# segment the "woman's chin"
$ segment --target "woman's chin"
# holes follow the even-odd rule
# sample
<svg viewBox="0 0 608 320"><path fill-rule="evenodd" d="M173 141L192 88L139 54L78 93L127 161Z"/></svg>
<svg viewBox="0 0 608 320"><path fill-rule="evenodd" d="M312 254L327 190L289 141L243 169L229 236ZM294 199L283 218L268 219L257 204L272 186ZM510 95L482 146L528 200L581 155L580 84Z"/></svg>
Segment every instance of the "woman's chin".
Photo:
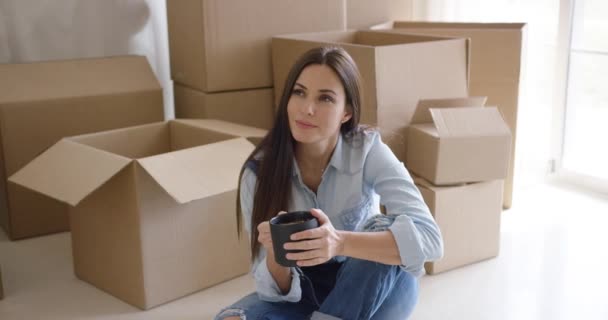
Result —
<svg viewBox="0 0 608 320"><path fill-rule="evenodd" d="M315 137L313 135L304 133L296 132L297 133L293 133L294 140L299 143L304 143L304 144L308 143L312 143L316 141Z"/></svg>

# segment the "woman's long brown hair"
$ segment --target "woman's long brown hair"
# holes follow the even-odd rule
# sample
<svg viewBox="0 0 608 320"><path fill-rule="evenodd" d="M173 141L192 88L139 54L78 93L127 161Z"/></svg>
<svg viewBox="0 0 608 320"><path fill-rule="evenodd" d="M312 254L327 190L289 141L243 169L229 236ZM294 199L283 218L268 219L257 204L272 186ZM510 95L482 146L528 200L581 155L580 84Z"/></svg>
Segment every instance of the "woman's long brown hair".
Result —
<svg viewBox="0 0 608 320"><path fill-rule="evenodd" d="M291 69L286 80L277 111L273 126L268 133L249 156L246 161L256 161L257 175L256 189L253 202L250 239L252 260L256 258L260 244L257 240L258 236L257 226L262 222L267 221L282 211L288 210L294 159L294 147L295 143L289 125L287 107L295 83L304 68L312 64L325 65L331 68L341 81L344 88L346 99L346 106L352 113L351 119L340 126L341 134L347 136L352 135L359 127L361 100L361 88L359 71L354 61L342 47L317 47L303 54L296 62ZM239 177L239 185L237 193L237 228L239 235L242 227L240 197L240 183L245 166L242 167Z"/></svg>

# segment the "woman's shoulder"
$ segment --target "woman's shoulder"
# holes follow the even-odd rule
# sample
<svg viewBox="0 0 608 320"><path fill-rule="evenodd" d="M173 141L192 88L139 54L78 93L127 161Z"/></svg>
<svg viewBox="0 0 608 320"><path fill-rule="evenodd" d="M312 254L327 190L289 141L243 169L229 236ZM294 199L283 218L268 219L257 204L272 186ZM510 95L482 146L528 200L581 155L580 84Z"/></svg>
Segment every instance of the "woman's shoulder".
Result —
<svg viewBox="0 0 608 320"><path fill-rule="evenodd" d="M373 146L381 141L380 132L375 127L365 126L360 126L359 128L350 133L342 135L344 143L350 152L362 154L366 154Z"/></svg>
<svg viewBox="0 0 608 320"><path fill-rule="evenodd" d="M352 173L362 170L368 155L376 143L381 143L380 134L377 129L370 127L362 127L349 134L342 135L342 140L341 157L345 165L346 171Z"/></svg>

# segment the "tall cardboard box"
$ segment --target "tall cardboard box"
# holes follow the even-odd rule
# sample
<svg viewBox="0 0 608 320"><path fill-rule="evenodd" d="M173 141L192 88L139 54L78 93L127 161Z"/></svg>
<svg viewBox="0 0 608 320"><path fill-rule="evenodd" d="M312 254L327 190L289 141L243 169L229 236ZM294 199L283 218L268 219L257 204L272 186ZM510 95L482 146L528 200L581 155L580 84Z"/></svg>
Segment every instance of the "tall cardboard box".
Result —
<svg viewBox="0 0 608 320"><path fill-rule="evenodd" d="M0 270L0 299L1 301L4 297L4 292L2 278L1 268Z"/></svg>
<svg viewBox="0 0 608 320"><path fill-rule="evenodd" d="M284 0L262 0L254 1L232 0L168 0L167 7L172 78L176 82L201 91L210 92L256 88L272 87L271 54L271 37L276 34L336 30L344 30L346 25L346 0L310 0L306 1Z"/></svg>
<svg viewBox="0 0 608 320"><path fill-rule="evenodd" d="M68 230L68 207L53 199L10 183L6 179L63 137L160 121L164 119L162 90L145 57L126 56L118 57L19 64L0 64L0 223L12 240Z"/></svg>
<svg viewBox="0 0 608 320"><path fill-rule="evenodd" d="M151 124L62 139L9 179L13 182L71 205L70 215L74 269L77 277L139 308L147 309L248 272L249 268L249 247L246 237L237 238L236 211L236 194L239 172L246 158L254 150L254 145L240 134L262 136L265 130L251 128L231 134L209 129L204 122L172 120L168 122Z"/></svg>
<svg viewBox="0 0 608 320"><path fill-rule="evenodd" d="M447 186L435 186L417 176L413 178L442 233L444 244L444 255L441 260L426 263L425 267L427 274L435 274L473 263L488 259L497 256L499 252L500 232L500 216L502 208L503 180L495 180L476 183Z"/></svg>
<svg viewBox="0 0 608 320"><path fill-rule="evenodd" d="M351 55L358 67L362 77L362 92L363 100L361 114L361 122L378 126L385 142L390 146L399 159L405 160L405 144L404 136L413 114L418 100L423 99L457 97L467 96L468 39L450 38L420 35L410 35L372 31L344 31L286 35L274 37L272 41L275 102L280 98L290 68L303 53L313 48L328 45L341 46Z"/></svg>
<svg viewBox="0 0 608 320"><path fill-rule="evenodd" d="M498 107L505 119L512 133L512 148L508 174L505 180L505 190L503 207L507 208L511 207L512 201L513 179L516 138L517 132L517 114L519 102L521 84L523 77L522 69L525 55L526 27L525 23L454 23L432 22L409 22L399 21L377 26L374 29L391 29L390 31L400 33L415 33L433 35L466 37L471 39L471 59L469 89L470 95L479 96L488 96L488 104Z"/></svg>
<svg viewBox="0 0 608 320"><path fill-rule="evenodd" d="M409 20L412 18L413 10L413 0L376 0L372 1L368 0L347 0L347 29L358 29L367 28L371 26L391 20Z"/></svg>
<svg viewBox="0 0 608 320"><path fill-rule="evenodd" d="M274 119L274 111L273 88L222 92L216 93L207 93L193 89L177 84L174 85L175 107L175 112L176 118L185 118L218 119L264 129L271 129Z"/></svg>
<svg viewBox="0 0 608 320"><path fill-rule="evenodd" d="M502 179L506 176L510 157L511 137L509 129L496 107L474 106L445 108L441 105L450 105L450 100L421 100L417 111L426 111L427 118L414 119L409 128L406 163L410 171L436 185L444 185Z"/></svg>

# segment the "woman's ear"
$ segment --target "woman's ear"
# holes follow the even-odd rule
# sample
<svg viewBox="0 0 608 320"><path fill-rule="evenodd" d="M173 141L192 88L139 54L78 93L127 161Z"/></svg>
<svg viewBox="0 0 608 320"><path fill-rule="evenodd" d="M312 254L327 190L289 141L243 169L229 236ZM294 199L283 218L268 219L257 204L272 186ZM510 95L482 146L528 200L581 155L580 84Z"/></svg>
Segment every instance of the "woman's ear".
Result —
<svg viewBox="0 0 608 320"><path fill-rule="evenodd" d="M341 123L345 123L349 121L352 117L352 111L345 111L343 118L342 117Z"/></svg>

